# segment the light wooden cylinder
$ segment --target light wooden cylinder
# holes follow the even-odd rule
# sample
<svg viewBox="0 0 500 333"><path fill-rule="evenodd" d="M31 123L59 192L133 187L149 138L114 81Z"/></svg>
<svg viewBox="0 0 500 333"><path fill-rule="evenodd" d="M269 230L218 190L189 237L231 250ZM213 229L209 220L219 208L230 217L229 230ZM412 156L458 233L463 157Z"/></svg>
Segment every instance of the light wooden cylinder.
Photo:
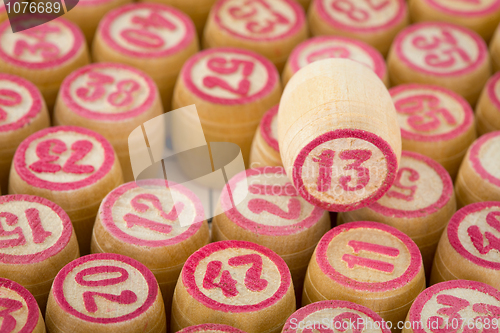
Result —
<svg viewBox="0 0 500 333"><path fill-rule="evenodd" d="M4 309L1 329L7 332L46 333L44 320L34 297L30 293L30 292L19 284L6 278L0 277L0 293L2 297L0 300L0 305Z"/></svg>
<svg viewBox="0 0 500 333"><path fill-rule="evenodd" d="M479 281L490 285L497 289L500 289L500 261L498 253L498 245L495 241L500 229L500 202L489 201L472 204L461 209L453 216L441 238L436 252L431 275L430 283L435 284L439 282L458 279Z"/></svg>
<svg viewBox="0 0 500 333"><path fill-rule="evenodd" d="M403 333L422 333L442 329L448 331L457 330L457 328L464 331L486 329L487 323L489 319L490 325L496 326L494 314L490 316L491 310L485 309L497 309L500 305L500 293L495 289L485 284L474 281L458 280L456 281L449 281L437 284L430 287L423 293L418 296L409 311Z"/></svg>
<svg viewBox="0 0 500 333"><path fill-rule="evenodd" d="M212 224L213 241L232 240L240 240L252 242L266 247L277 253L286 263L290 270L296 293L301 296L304 278L311 256L319 240L330 228L330 220L328 212L310 204L302 198L290 182L282 167L262 167L244 171L238 174L231 179L223 190L218 203L219 214L214 217ZM242 197L246 198L237 205L233 205L234 197Z"/></svg>
<svg viewBox="0 0 500 333"><path fill-rule="evenodd" d="M93 42L92 53L95 62L116 62L126 64L141 70L150 75L158 87L165 111L171 111L171 101L175 83L182 66L188 58L195 54L199 49L195 28L190 18L185 14L174 8L160 4L148 3L135 3L120 7L106 14L100 23Z"/></svg>
<svg viewBox="0 0 500 333"><path fill-rule="evenodd" d="M470 106L464 98L449 90L438 86L415 84L409 84L392 88L390 92L396 108L399 124L401 128L402 144L404 150L413 151L427 156L438 162L446 169L453 179L457 177L458 170L469 146L473 143L477 136L474 124L474 115Z"/></svg>
<svg viewBox="0 0 500 333"><path fill-rule="evenodd" d="M175 290L172 307L172 332L177 332L183 328L208 322L229 325L251 333L259 333L263 332L280 333L286 320L296 310L294 290L289 270L285 262L277 254L265 247L250 242L240 241L223 241L208 244L189 257L183 268Z"/></svg>
<svg viewBox="0 0 500 333"><path fill-rule="evenodd" d="M336 227L323 236L316 249L309 265L305 280L302 304L305 305L324 300L343 300L353 302L367 307L373 310L386 321L394 324L404 319L412 303L419 293L425 289L425 278L421 255L417 246L408 236L394 228L380 223L364 222L353 222Z"/></svg>
<svg viewBox="0 0 500 333"><path fill-rule="evenodd" d="M134 176L132 170L129 153L128 138L131 132L146 121L163 114L163 110L158 90L155 83L148 75L141 71L125 65L108 63L96 63L81 68L70 75L63 81L54 111L53 125L71 125L84 127L92 130L104 136L113 146L119 158L125 181L134 181Z"/></svg>
<svg viewBox="0 0 500 333"><path fill-rule="evenodd" d="M389 79L384 58L375 48L361 41L349 38L334 36L321 36L314 37L298 45L293 51L289 57L282 75L283 86L285 86L293 75L302 68L311 63L319 60L331 58L346 58L360 63L365 65L374 71L387 87L389 87Z"/></svg>
<svg viewBox="0 0 500 333"><path fill-rule="evenodd" d="M278 127L277 122L278 104L266 112L262 118L258 128L255 133L252 143L250 154L250 167L254 168L266 166L282 166L281 157L279 152L278 137Z"/></svg>
<svg viewBox="0 0 500 333"><path fill-rule="evenodd" d="M13 230L4 232L6 237L9 233L15 238L6 238L0 241L0 275L24 286L35 298L42 312L45 312L45 308L52 281L61 268L71 261L79 257L78 243L69 217L60 207L46 199L39 197L27 195L6 195L0 197L0 215Z"/></svg>
<svg viewBox="0 0 500 333"><path fill-rule="evenodd" d="M500 130L500 72L490 78L483 90L483 91L476 107L475 118L476 116L476 128L479 137L487 133Z"/></svg>
<svg viewBox="0 0 500 333"><path fill-rule="evenodd" d="M105 197L100 207L92 235L91 248L92 253L116 253L128 256L139 261L152 271L159 283L168 319L170 314L173 292L183 265L189 256L197 250L210 242L210 235L202 204L195 194L181 185L170 186L164 179L151 179L127 183L116 188ZM190 223L182 226L178 216L182 215Z"/></svg>
<svg viewBox="0 0 500 333"><path fill-rule="evenodd" d="M200 324L202 325L191 326L183 329L178 333L245 333L245 332L241 330L227 325L217 324Z"/></svg>
<svg viewBox="0 0 500 333"><path fill-rule="evenodd" d="M90 250L90 242L92 229L101 200L113 189L123 183L122 171L117 157L110 143L102 136L92 131L80 127L70 126L58 126L42 130L30 136L21 143L16 151L9 179L9 194L30 194L46 198L60 206L69 215L77 237L81 254L88 254Z"/></svg>
<svg viewBox="0 0 500 333"><path fill-rule="evenodd" d="M432 0L409 0L409 6L412 22L439 21L461 25L476 32L487 42L490 40L497 26L500 22L500 1L496 0L462 1Z"/></svg>
<svg viewBox="0 0 500 333"><path fill-rule="evenodd" d="M21 76L35 84L43 96L49 110L53 108L59 88L64 78L74 70L89 63L89 56L84 37L78 26L62 18L58 18L41 25L16 33L12 33L10 22L7 21L0 25L0 72ZM44 52L34 52L42 48Z"/></svg>
<svg viewBox="0 0 500 333"><path fill-rule="evenodd" d="M489 44L489 51L493 72L494 73L500 71L500 24L499 24Z"/></svg>
<svg viewBox="0 0 500 333"><path fill-rule="evenodd" d="M289 317L283 329L282 333L293 333L312 332L316 331L321 332L330 332L350 330L360 332L366 329L378 333L391 333L389 325L376 313L372 310L364 306L352 302L335 300L328 300L313 303L303 307L296 311L293 315Z"/></svg>
<svg viewBox="0 0 500 333"><path fill-rule="evenodd" d="M165 311L159 288L154 276L146 267L137 261L128 257L116 254L106 253L86 255L67 264L57 275L50 293L45 317L48 333L63 333L67 332L84 333L92 332L103 333L144 332L153 333L166 333L166 323Z"/></svg>
<svg viewBox="0 0 500 333"><path fill-rule="evenodd" d="M277 68L281 72L293 48L308 37L308 28L303 8L293 0L258 0L254 1L238 0L218 0L212 8L204 31L203 42L205 48L222 47L237 47L251 50L269 59Z"/></svg>
<svg viewBox="0 0 500 333"><path fill-rule="evenodd" d="M396 86L402 84L413 83L437 85L453 91L465 98L471 105L475 105L485 84L491 74L491 67L486 45L483 39L474 32L468 29L454 24L439 22L426 22L412 25L401 32L394 41L387 62L391 84Z"/></svg>
<svg viewBox="0 0 500 333"><path fill-rule="evenodd" d="M372 46L386 56L396 35L409 24L409 15L406 0L391 0L378 3L371 1L347 0L314 0L309 9L308 14L308 20L311 32L313 36L324 35L336 35L360 40Z"/></svg>
<svg viewBox="0 0 500 333"><path fill-rule="evenodd" d="M140 2L153 2L162 4L174 7L183 12L189 16L193 22L196 28L198 35L201 36L203 35L203 30L209 14L211 8L215 4L216 0L140 0Z"/></svg>
<svg viewBox="0 0 500 333"><path fill-rule="evenodd" d="M131 0L79 0L78 5L73 8L64 15L64 18L78 25L82 31L89 47L91 46L96 30L101 19L110 11L116 8L131 2Z"/></svg>
<svg viewBox="0 0 500 333"><path fill-rule="evenodd" d="M379 200L370 206L354 211L341 213L341 223L357 221L374 221L392 226L408 235L418 246L422 255L426 276L429 277L435 252L442 233L448 222L456 210L456 201L451 178L444 168L433 160L427 157L413 152L403 151L401 161L396 180L390 190Z"/></svg>
<svg viewBox="0 0 500 333"><path fill-rule="evenodd" d="M496 131L482 136L471 145L461 165L455 184L455 191L457 200L457 204L459 208L473 203L487 201L500 201L500 165L498 162L500 159L500 131Z"/></svg>
<svg viewBox="0 0 500 333"><path fill-rule="evenodd" d="M7 74L0 74L0 103L1 107L0 116L0 142L2 143L0 147L0 188L3 193L8 193L8 179L14 153L20 143L28 136L42 129L50 126L50 120L46 105L38 89L30 82L20 77Z"/></svg>
<svg viewBox="0 0 500 333"><path fill-rule="evenodd" d="M278 72L269 60L253 52L241 49L231 48L215 48L202 51L187 61L184 65L176 85L172 104L174 109L195 104L207 142L223 141L232 142L240 146L245 163L248 167L251 144L255 132L264 113L279 102L282 90ZM192 126L188 121L185 125L188 129Z"/></svg>
<svg viewBox="0 0 500 333"><path fill-rule="evenodd" d="M348 59L325 59L308 65L295 74L288 83L280 103L278 117L279 147L283 163L288 175L299 192L310 203L331 211L345 211L358 209L367 206L382 197L392 184L396 175L401 153L401 136L394 105L386 88L374 72L365 66Z"/></svg>

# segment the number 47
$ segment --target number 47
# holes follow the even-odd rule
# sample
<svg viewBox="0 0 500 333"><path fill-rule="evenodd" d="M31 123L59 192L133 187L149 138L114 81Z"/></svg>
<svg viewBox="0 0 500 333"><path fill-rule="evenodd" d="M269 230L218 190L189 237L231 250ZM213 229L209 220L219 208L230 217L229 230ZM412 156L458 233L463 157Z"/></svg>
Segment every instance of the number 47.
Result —
<svg viewBox="0 0 500 333"><path fill-rule="evenodd" d="M251 267L247 270L244 281L245 286L252 291L259 292L264 290L268 284L268 280L261 279L261 275L263 267L262 257L257 254L250 254L234 257L228 260L228 264L233 267L245 265L251 265ZM222 261L212 261L208 263L206 273L203 282L203 287L206 289L220 288L225 297L232 297L236 296L240 293L236 288L237 281L233 279L229 271L225 270L223 271L219 282L215 282L216 278L221 274L222 265Z"/></svg>

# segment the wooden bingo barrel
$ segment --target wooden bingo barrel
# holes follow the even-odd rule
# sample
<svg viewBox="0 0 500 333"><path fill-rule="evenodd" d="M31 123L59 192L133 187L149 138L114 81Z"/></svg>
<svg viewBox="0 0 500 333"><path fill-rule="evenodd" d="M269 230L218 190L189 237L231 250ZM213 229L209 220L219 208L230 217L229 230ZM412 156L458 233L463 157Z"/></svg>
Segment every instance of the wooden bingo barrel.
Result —
<svg viewBox="0 0 500 333"><path fill-rule="evenodd" d="M440 22L429 22L412 25L401 32L394 41L388 59L388 65L390 80L393 85L399 85L407 83L434 84L452 90L465 98L471 105L475 105L483 87L491 74L490 63L487 47L483 39L474 32L466 28L452 24Z"/></svg>
<svg viewBox="0 0 500 333"><path fill-rule="evenodd" d="M278 117L279 146L283 164L290 178L302 197L311 203L324 209L332 211L345 211L358 209L368 205L379 199L390 187L395 179L401 152L401 136L394 105L386 88L374 72L365 66L348 59L325 59L310 64L295 74L287 85L280 103Z"/></svg>
<svg viewBox="0 0 500 333"><path fill-rule="evenodd" d="M54 112L54 125L70 125L81 126L93 130L102 135L113 145L121 164L125 180L130 181L134 180L129 154L128 139L131 132L146 121L162 114L163 110L157 87L153 80L145 73L129 66L113 63L96 63L81 68L70 75L63 81Z"/></svg>
<svg viewBox="0 0 500 333"><path fill-rule="evenodd" d="M184 266L175 290L172 307L172 331L176 332L185 327L209 322L230 325L250 333L258 333L263 332L276 333L280 332L286 320L296 310L294 291L289 270L285 262L277 254L265 247L250 242L240 241L224 241L208 244L189 257Z"/></svg>
<svg viewBox="0 0 500 333"><path fill-rule="evenodd" d="M483 135L487 133L500 130L500 73L498 73L490 78L483 90L483 91L476 107L476 128L479 136Z"/></svg>
<svg viewBox="0 0 500 333"><path fill-rule="evenodd" d="M302 68L311 63L320 60L330 58L344 58L353 60L365 65L374 71L387 87L389 87L388 75L384 58L378 51L366 43L353 39L336 36L319 36L307 40L296 47L288 59L287 63L283 72L282 78L284 87L293 75Z"/></svg>
<svg viewBox="0 0 500 333"><path fill-rule="evenodd" d="M206 48L227 46L232 47L239 47L251 50L264 56L276 65L279 71L283 69L285 62L295 46L308 38L307 24L303 8L293 0L218 0L212 9L205 29L203 41Z"/></svg>
<svg viewBox="0 0 500 333"><path fill-rule="evenodd" d="M250 154L250 167L252 168L266 166L282 166L281 157L279 151L279 147L277 138L278 136L278 127L277 122L278 104L266 112L262 118L258 128L253 139Z"/></svg>
<svg viewBox="0 0 500 333"><path fill-rule="evenodd" d="M431 286L418 296L409 311L403 332L406 333L419 333L441 331L454 331L458 332L481 331L495 330L498 326L498 314L500 310L500 294L498 290L482 283L474 281L458 280L454 281L448 281Z"/></svg>
<svg viewBox="0 0 500 333"><path fill-rule="evenodd" d="M117 62L127 64L143 71L152 77L158 87L165 111L170 111L172 94L177 77L182 66L187 59L198 51L198 42L194 25L188 16L174 8L159 4L142 3L126 5L107 13L100 23L93 44L93 59L98 62Z"/></svg>
<svg viewBox="0 0 500 333"><path fill-rule="evenodd" d="M154 2L163 4L171 6L176 8L183 12L189 16L193 22L196 28L198 35L202 36L204 27L210 11L212 7L216 0L147 0L149 2ZM139 0L142 2L146 0Z"/></svg>
<svg viewBox="0 0 500 333"><path fill-rule="evenodd" d="M18 75L34 83L41 92L50 111L55 102L60 85L65 77L75 69L89 63L89 56L82 32L76 25L62 18L58 18L41 25L16 33L12 32L10 22L7 21L0 25L0 72ZM36 51L41 49L43 52Z"/></svg>
<svg viewBox="0 0 500 333"><path fill-rule="evenodd" d="M380 200L369 206L355 211L342 213L341 222L366 221L373 221L383 223L394 227L408 235L418 246L422 255L425 272L430 275L434 254L444 228L456 210L456 202L451 178L444 168L433 160L427 157L413 152L403 151L400 165L396 179L390 190Z"/></svg>
<svg viewBox="0 0 500 333"><path fill-rule="evenodd" d="M7 193L7 187L10 169L15 151L19 144L27 137L37 131L47 127L50 125L49 115L44 101L38 89L31 82L19 77L7 74L0 74L0 142L2 143L0 147L0 188L3 193Z"/></svg>
<svg viewBox="0 0 500 333"><path fill-rule="evenodd" d="M241 330L227 325L219 324L202 324L198 325L192 326L182 329L179 333L245 333L245 332Z"/></svg>
<svg viewBox="0 0 500 333"><path fill-rule="evenodd" d="M231 142L240 146L246 164L248 165L251 145L256 130L264 113L272 107L278 104L281 96L282 90L278 72L269 60L253 52L241 49L231 48L214 48L200 52L185 63L175 89L172 106L176 109L195 104L207 142ZM185 121L186 133L193 126L191 121Z"/></svg>
<svg viewBox="0 0 500 333"><path fill-rule="evenodd" d="M409 17L407 5L405 0L391 0L380 2L352 0L314 0L310 7L308 14L308 19L311 32L314 36L323 35L337 35L361 40L369 44L378 50L385 56L388 52L392 42L396 35L409 24Z"/></svg>
<svg viewBox="0 0 500 333"><path fill-rule="evenodd" d="M325 332L330 332L351 330L357 332L361 332L365 329L379 333L391 333L389 325L376 313L370 309L352 302L335 300L332 301L328 300L310 304L297 310L293 315L289 317L282 332L289 333Z"/></svg>
<svg viewBox="0 0 500 333"><path fill-rule="evenodd" d="M136 182L127 183L115 189L107 195L101 204L92 235L91 247L92 253L105 252L117 253L131 257L142 263L153 272L159 284L168 317L170 313L170 307L175 286L183 265L190 255L210 241L209 229L205 217L202 204L195 194L183 186L176 184L172 187L163 179L140 180L139 187ZM180 223L179 218L182 213L188 222L185 226ZM176 192L174 197L170 191Z"/></svg>
<svg viewBox="0 0 500 333"><path fill-rule="evenodd" d="M474 31L487 41L491 38L500 20L500 0L477 0L467 1L433 0L410 0L409 6L412 22L433 21L442 21L461 25Z"/></svg>
<svg viewBox="0 0 500 333"><path fill-rule="evenodd" d="M458 207L460 208L472 203L486 201L500 201L500 165L498 161L500 160L500 131L496 131L482 136L470 147L463 161L459 171L455 185L455 189Z"/></svg>
<svg viewBox="0 0 500 333"><path fill-rule="evenodd" d="M330 220L328 212L305 201L289 181L282 167L262 167L243 171L232 178L223 190L219 202L222 213L214 217L212 225L212 233L214 241L233 239L253 242L265 246L278 254L287 264L290 270L296 292L301 292L304 278L310 258L319 240L330 228ZM243 201L237 205L233 206L233 198L244 194L248 193Z"/></svg>
<svg viewBox="0 0 500 333"><path fill-rule="evenodd" d="M45 311L45 306L52 282L59 270L71 261L79 257L78 243L69 217L60 207L46 199L39 197L27 195L6 195L0 197L0 221L3 220L10 228L6 230L2 228L0 246L0 275L23 285L36 299L42 311Z"/></svg>
<svg viewBox="0 0 500 333"><path fill-rule="evenodd" d="M306 275L302 300L303 305L325 300L343 300L357 303L373 310L388 322L395 323L404 319L413 300L425 287L425 279L421 255L417 246L408 236L394 228L380 223L363 221L344 224L336 227L322 237L313 255Z"/></svg>
<svg viewBox="0 0 500 333"><path fill-rule="evenodd" d="M78 25L82 31L89 46L91 46L96 30L101 19L110 11L116 8L131 2L131 0L79 0L77 5L69 11L67 11L64 17L68 20Z"/></svg>
<svg viewBox="0 0 500 333"><path fill-rule="evenodd" d="M49 297L45 319L49 333L61 333L70 331L76 333L133 332L166 333L166 322L165 311L159 288L154 276L145 266L133 259L122 255L107 253L101 253L84 256L69 263L56 275Z"/></svg>
<svg viewBox="0 0 500 333"><path fill-rule="evenodd" d="M471 204L461 209L453 216L441 238L437 250L433 265L430 282L433 284L444 281L459 279L480 281L499 289L500 285L500 237L500 202L494 202L490 201Z"/></svg>
<svg viewBox="0 0 500 333"><path fill-rule="evenodd" d="M428 156L442 165L449 172L453 179L456 177L461 162L468 148L476 138L473 110L464 98L447 89L431 85L409 84L391 88L390 93L395 105L401 130L402 144L404 150L413 151Z"/></svg>
<svg viewBox="0 0 500 333"><path fill-rule="evenodd" d="M114 188L123 183L121 167L111 144L102 136L92 131L80 127L68 126L58 126L45 129L31 135L20 144L15 154L9 181L9 194L30 194L46 198L54 202L63 208L70 218L78 239L81 254L89 253L92 229L101 200Z"/></svg>
<svg viewBox="0 0 500 333"><path fill-rule="evenodd" d="M6 278L0 277L0 305L2 308L1 330L7 332L46 333L45 324L42 315L35 299L30 293L30 292L17 283Z"/></svg>

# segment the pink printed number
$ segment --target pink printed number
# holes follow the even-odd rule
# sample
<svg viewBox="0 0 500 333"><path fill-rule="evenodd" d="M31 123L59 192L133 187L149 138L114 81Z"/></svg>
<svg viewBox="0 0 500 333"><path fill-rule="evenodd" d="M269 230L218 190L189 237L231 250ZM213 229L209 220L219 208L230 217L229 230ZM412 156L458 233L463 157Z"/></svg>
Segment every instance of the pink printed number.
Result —
<svg viewBox="0 0 500 333"><path fill-rule="evenodd" d="M66 173L79 174L86 174L94 172L94 167L91 165L80 165L76 163L82 160L93 148L92 142L85 140L79 140L73 143L71 147L72 153L68 159L62 167L59 165L53 163L59 160L61 154L67 150L66 144L62 141L58 139L48 139L37 144L36 153L39 159L28 167L33 171L39 173L55 173L61 171L61 170ZM51 153L57 154L53 156Z"/></svg>
<svg viewBox="0 0 500 333"><path fill-rule="evenodd" d="M456 125L456 120L449 110L440 106L441 101L438 97L428 94L422 94L404 98L397 101L395 103L396 108L399 113L409 115L407 122L414 130L422 132L429 132L438 129L441 125L441 121L438 115L441 115L447 124L452 125Z"/></svg>
<svg viewBox="0 0 500 333"><path fill-rule="evenodd" d="M349 184L352 180L352 176L341 176L339 179L339 183L344 191L355 191L363 189L369 183L370 177L369 169L368 169L360 165L371 158L372 154L371 150L344 150L339 155L340 160L354 160L356 161L344 167L344 170L353 170L357 172L357 182L356 186L350 186ZM335 152L329 149L322 152L318 158L313 158L313 161L319 163L319 173L317 187L318 192L325 192L329 190L331 186L331 179L333 160Z"/></svg>
<svg viewBox="0 0 500 333"><path fill-rule="evenodd" d="M390 191L388 191L386 195L390 198L394 198L407 201L409 202L414 200L414 196L418 187L416 185L406 186L401 183L402 178L405 173L408 173L408 180L412 182L418 181L420 177L419 173L415 169L404 167L399 169L396 179ZM396 191L395 188L401 189L401 191ZM408 191L410 192L407 194L402 191Z"/></svg>
<svg viewBox="0 0 500 333"><path fill-rule="evenodd" d="M272 203L267 200L259 198L254 198L248 201L248 208L255 214L259 214L265 211L269 212L269 213L284 219L293 220L299 218L301 211L301 205L299 200L295 198L291 198L288 203L288 212L284 211L275 204ZM275 185L251 185L249 188L249 192L255 194L261 194L273 196L298 196L298 193L291 183L287 183L283 186Z"/></svg>
<svg viewBox="0 0 500 333"><path fill-rule="evenodd" d="M484 233L484 237L479 228L476 224L468 227L467 232L474 246L480 254L484 255L488 253L493 250L500 251L500 238L496 237L494 234L488 231ZM486 220L487 224L498 232L500 232L500 211L491 212L487 215ZM484 238L488 241L488 245L484 246Z"/></svg>
<svg viewBox="0 0 500 333"><path fill-rule="evenodd" d="M306 58L307 63L311 63L320 60L330 58L350 58L351 54L351 52L346 48L341 46L338 46L334 47L329 47L318 50L309 54Z"/></svg>
<svg viewBox="0 0 500 333"><path fill-rule="evenodd" d="M96 72L90 72L88 75L89 79L85 87L79 87L76 91L76 95L81 99L87 102L94 102L106 96L106 90L105 85L115 84L115 79L111 76ZM116 107L124 107L132 103L134 99L133 93L140 89L140 85L136 80L128 79L117 82L115 91L107 96L107 102Z"/></svg>
<svg viewBox="0 0 500 333"><path fill-rule="evenodd" d="M7 231L3 228L2 219L5 219L5 223L9 226L15 226L18 222L18 216L8 212L0 212L0 237L9 237L6 239L0 240L0 248L8 248L25 245L26 241L22 228L18 226L12 230ZM52 235L52 232L45 230L42 225L41 222L38 209L34 208L25 209L25 215L32 233L33 242L36 244L43 244L47 238ZM17 234L17 237L13 238L11 237Z"/></svg>
<svg viewBox="0 0 500 333"><path fill-rule="evenodd" d="M144 213L151 209L147 204L141 202L149 202L164 220L171 221L176 221L179 215L182 211L184 207L184 203L178 203L179 211L178 213L176 209L176 205L174 205L169 213L165 213L158 197L152 194L140 194L131 199L131 204L135 211L139 213ZM171 225L150 220L139 216L135 214L128 213L123 217L129 229L136 225L148 229L168 235L173 229Z"/></svg>
<svg viewBox="0 0 500 333"><path fill-rule="evenodd" d="M99 266L87 268L81 271L75 276L75 280L80 286L95 287L107 287L127 281L129 277L129 273L123 268L115 266ZM133 304L138 300L136 293L130 290L123 290L119 295L106 293L95 291L85 291L82 295L85 307L88 312L93 313L98 312L98 307L95 301L95 297L97 296L119 304ZM99 279L101 280L87 279L85 277L101 274L111 274L119 273L118 277Z"/></svg>
<svg viewBox="0 0 500 333"><path fill-rule="evenodd" d="M142 28L126 28L120 32L120 36L129 43L138 47L149 49L157 49L163 47L165 44L165 40L155 32L149 29L152 28L159 30L165 30L175 31L178 27L169 20L156 12L152 12L146 17L135 15L132 17L131 22L134 25L138 25Z"/></svg>
<svg viewBox="0 0 500 333"><path fill-rule="evenodd" d="M413 46L421 50L428 51L424 59L426 64L432 67L441 68L451 68L457 61L458 58L467 63L471 63L472 60L466 51L458 45L458 42L451 32L446 29L442 28L440 37L434 36L431 38L421 35L415 36L412 41Z"/></svg>
<svg viewBox="0 0 500 333"><path fill-rule="evenodd" d="M247 0L242 5L242 7L233 6L228 9L229 14L233 19L240 20L247 20L245 27L250 32L256 34L265 34L273 32L275 30L275 26L280 24L285 25L290 24L290 21L284 16L272 8L266 0ZM273 19L266 19L264 24L258 20L258 7L269 14Z"/></svg>
<svg viewBox="0 0 500 333"><path fill-rule="evenodd" d="M89 79L87 83L87 87L80 87L76 91L76 95L83 100L88 102L92 102L97 100L103 97L106 92L105 85L111 84L114 82L114 78L108 75L103 74L96 72L90 72L88 75ZM89 88L88 87L92 88L92 90Z"/></svg>
<svg viewBox="0 0 500 333"><path fill-rule="evenodd" d="M5 308L0 311L0 318L2 318L0 328L0 332L4 333L8 333L13 332L17 324L16 319L10 314L23 308L23 304L19 301L7 298L0 298L0 307Z"/></svg>
<svg viewBox="0 0 500 333"><path fill-rule="evenodd" d="M50 26L42 25L27 30L22 32L22 35L26 35L37 40L35 43L29 43L26 39L21 39L17 40L14 46L14 56L21 57L26 51L34 55L39 53L45 61L56 59L60 55L60 51L59 47L55 44L46 40L48 34L53 33L57 34L61 32L60 28L56 26L48 25Z"/></svg>
<svg viewBox="0 0 500 333"><path fill-rule="evenodd" d="M12 90L8 89L0 89L0 105L5 106L14 106L20 104L22 101L22 96L16 92ZM7 113L4 109L0 108L0 122L4 121L7 117Z"/></svg>
<svg viewBox="0 0 500 333"><path fill-rule="evenodd" d="M243 77L239 82L236 88L232 87L226 80L218 76L208 76L204 77L203 82L204 86L211 89L217 87L219 87L234 94L242 96L247 96L250 90L251 83L248 77L253 73L254 67L254 63L250 61L237 59L226 60L225 58L219 57L215 57L208 60L207 67L213 72L222 75L228 75L236 73L241 67Z"/></svg>
<svg viewBox="0 0 500 333"><path fill-rule="evenodd" d="M262 257L257 254L247 254L249 255L244 255L233 257L228 260L228 264L233 267L248 265L251 265L245 275L244 284L247 289L254 292L259 292L265 290L268 284L267 280L261 278L263 266ZM208 263L206 272L203 281L203 288L208 289L220 288L225 297L236 297L239 293L236 287L238 281L234 280L228 270L223 270L221 276L222 264L222 261L212 261ZM219 275L221 275L219 282L215 281Z"/></svg>
<svg viewBox="0 0 500 333"><path fill-rule="evenodd" d="M358 266L372 269L387 273L392 273L394 270L394 265L380 260L376 260L353 255L349 254L344 254L341 259L346 262L348 267L352 269L356 266ZM353 248L354 253L358 253L362 251L381 254L390 257L397 257L400 253L398 249L381 245L357 241L352 240L348 242L349 246Z"/></svg>

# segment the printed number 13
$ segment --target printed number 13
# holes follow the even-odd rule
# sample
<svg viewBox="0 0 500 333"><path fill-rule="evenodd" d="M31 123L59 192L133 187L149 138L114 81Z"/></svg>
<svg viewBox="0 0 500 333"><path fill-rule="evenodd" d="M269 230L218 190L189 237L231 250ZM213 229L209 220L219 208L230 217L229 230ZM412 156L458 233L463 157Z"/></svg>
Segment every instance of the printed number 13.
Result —
<svg viewBox="0 0 500 333"><path fill-rule="evenodd" d="M340 160L354 160L356 161L344 167L344 170L355 170L357 173L357 186L350 186L349 184L352 180L352 176L340 176L339 181L340 185L344 191L355 191L363 189L369 183L370 177L369 169L368 169L360 165L371 158L372 154L371 150L344 150L339 155ZM320 192L325 192L329 190L331 186L331 180L333 161L335 154L334 150L324 150L318 158L313 158L313 161L319 163L319 174L317 186L317 190Z"/></svg>

